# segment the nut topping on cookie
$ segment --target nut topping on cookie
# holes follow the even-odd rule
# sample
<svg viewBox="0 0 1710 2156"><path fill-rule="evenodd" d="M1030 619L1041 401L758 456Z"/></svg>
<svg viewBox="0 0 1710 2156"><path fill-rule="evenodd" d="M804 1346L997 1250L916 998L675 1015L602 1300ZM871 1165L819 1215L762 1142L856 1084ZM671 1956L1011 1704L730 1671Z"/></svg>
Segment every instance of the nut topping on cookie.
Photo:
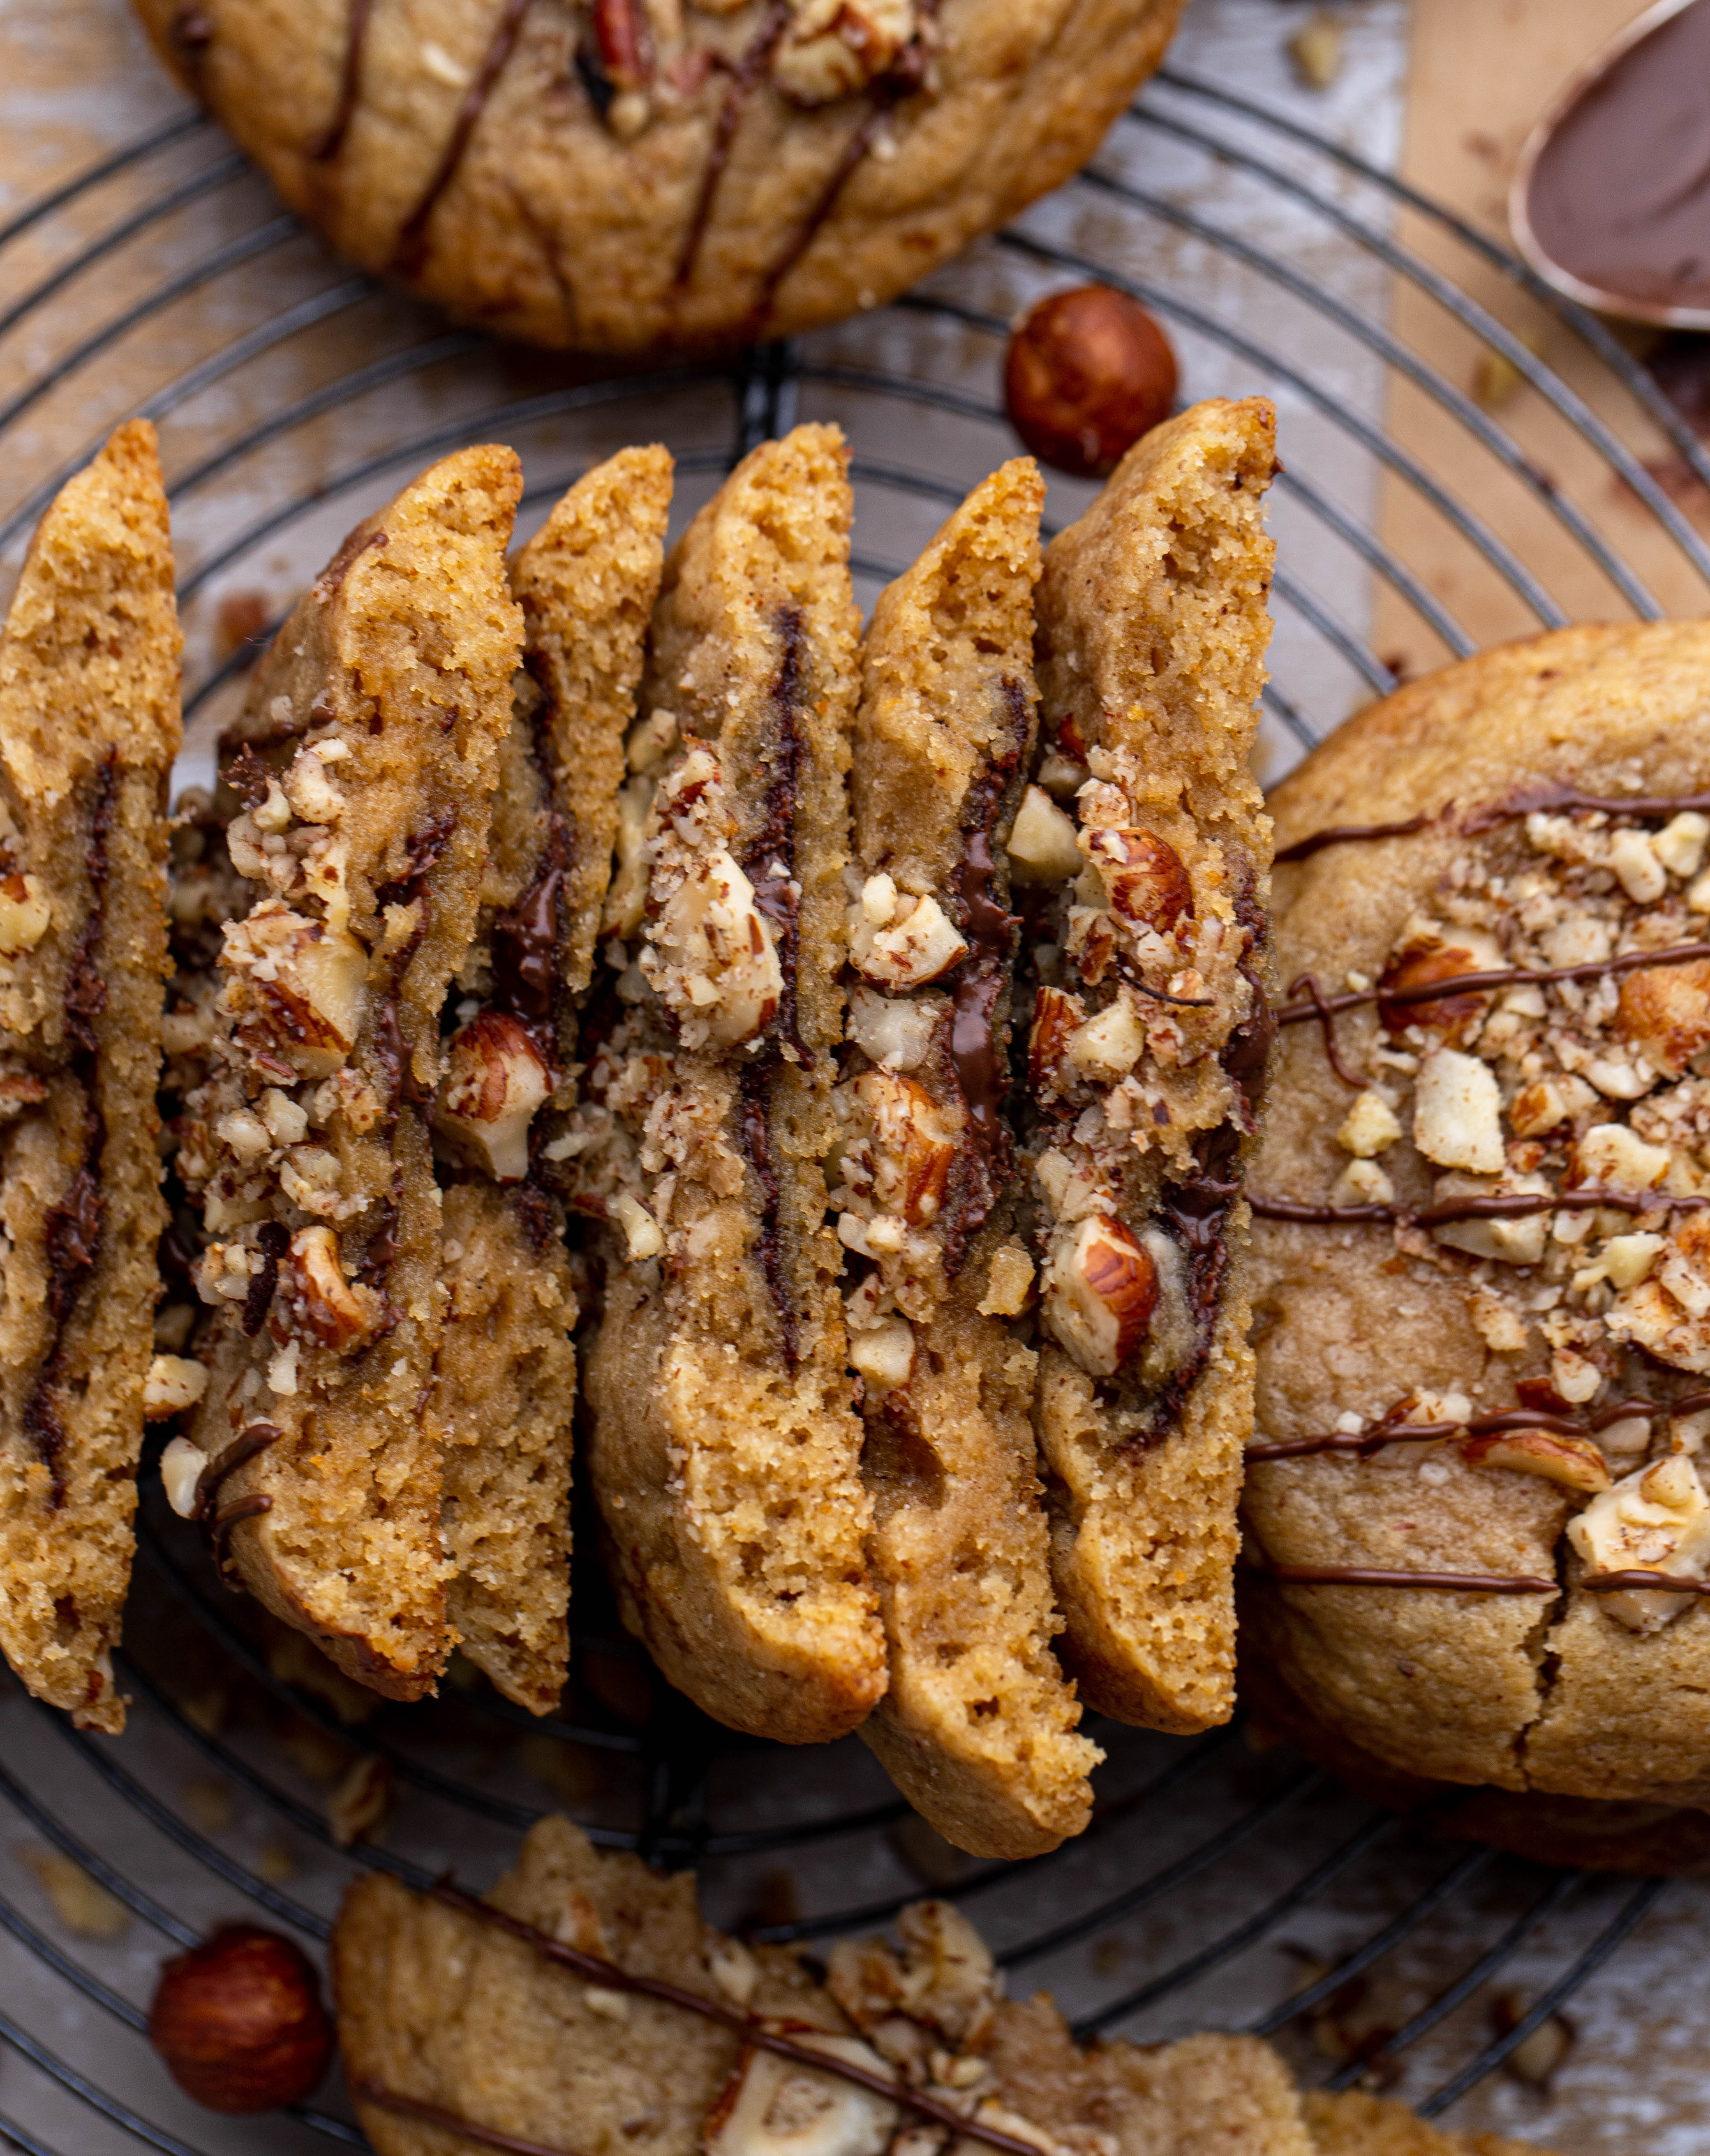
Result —
<svg viewBox="0 0 1710 2156"><path fill-rule="evenodd" d="M1640 1571L1702 1578L1710 1560L1710 1504L1692 1460L1682 1452L1635 1470L1595 1498L1568 1527L1572 1546L1594 1575ZM1625 1589L1598 1596L1600 1605L1612 1617L1634 1631L1646 1633L1659 1630L1688 1607L1692 1598L1686 1594Z"/></svg>
<svg viewBox="0 0 1710 2156"><path fill-rule="evenodd" d="M1692 1057L1710 1045L1710 959L1681 965L1646 968L1630 973L1621 983L1615 1024L1620 1038L1665 1076L1679 1077Z"/></svg>
<svg viewBox="0 0 1710 2156"><path fill-rule="evenodd" d="M1542 1477L1579 1493L1594 1495L1610 1488L1610 1475L1602 1452L1589 1440L1565 1436L1539 1430L1498 1432L1466 1439L1461 1445L1461 1455L1470 1466L1507 1469Z"/></svg>
<svg viewBox="0 0 1710 2156"><path fill-rule="evenodd" d="M649 816L644 851L650 865L646 906L650 936L638 960L641 976L656 990L675 1019L685 1047L727 1050L753 1041L778 1014L784 988L775 927L760 910L753 885L729 849L737 825L726 801L722 768L712 751L697 742L660 784Z"/></svg>
<svg viewBox="0 0 1710 2156"><path fill-rule="evenodd" d="M915 0L790 0L794 14L789 29L777 48L772 64L773 80L792 103L809 108L829 103L863 89L892 67L917 33Z"/></svg>
<svg viewBox="0 0 1710 2156"><path fill-rule="evenodd" d="M706 2156L884 2156L901 2115L896 2105L856 2083L844 2081L769 2051L750 2046L741 2054L732 2076L710 2112L701 2143ZM858 2038L832 2034L809 2024L770 2020L765 2025L815 2051L881 2076L886 2073L885 2061Z"/></svg>

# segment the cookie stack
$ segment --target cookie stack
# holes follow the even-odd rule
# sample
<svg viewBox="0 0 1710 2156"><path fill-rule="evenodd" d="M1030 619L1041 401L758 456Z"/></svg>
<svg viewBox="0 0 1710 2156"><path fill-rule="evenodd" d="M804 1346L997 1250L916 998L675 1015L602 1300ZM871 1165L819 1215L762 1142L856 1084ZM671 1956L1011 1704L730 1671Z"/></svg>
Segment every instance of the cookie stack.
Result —
<svg viewBox="0 0 1710 2156"><path fill-rule="evenodd" d="M223 745L218 796L187 798L173 829L173 978L162 1014L164 776L175 743L169 557L146 430L124 435L50 513L8 631L8 770L17 804L10 1025L21 1043L8 1174L36 1207L32 1322L8 1348L20 1553L3 1575L8 1650L33 1685L110 1727L121 1716L104 1664L122 1591L134 1465L144 1412L185 1416L162 1462L170 1501L205 1525L223 1569L358 1681L403 1700L429 1691L456 1644L513 1700L545 1712L564 1683L575 1327L585 1332L588 1463L626 1618L675 1683L732 1727L799 1743L861 1729L912 1801L964 1846L997 1856L1050 1847L1085 1825L1095 1748L1078 1732L1081 1701L1164 1728L1203 1727L1230 1711L1235 1486L1250 1414L1240 1185L1265 1066L1267 826L1245 768L1266 643L1271 413L1260 403L1201 405L1139 444L1088 515L1040 553L1039 474L1018 460L980 486L860 628L850 583L847 454L834 429L807 426L747 458L664 559L670 460L636 449L588 474L506 566L521 472L508 449L471 448L437 465L352 532L276 637ZM152 1087L163 1043L174 1225L157 1271ZM100 602L126 624L97 683L76 677L79 608ZM88 715L54 736L68 776L31 763L30 697ZM107 936L126 937L110 1015L90 983ZM112 531L76 524L100 485L123 496ZM80 1326L110 1328L97 1402ZM72 1584L99 1548L102 1594Z"/></svg>

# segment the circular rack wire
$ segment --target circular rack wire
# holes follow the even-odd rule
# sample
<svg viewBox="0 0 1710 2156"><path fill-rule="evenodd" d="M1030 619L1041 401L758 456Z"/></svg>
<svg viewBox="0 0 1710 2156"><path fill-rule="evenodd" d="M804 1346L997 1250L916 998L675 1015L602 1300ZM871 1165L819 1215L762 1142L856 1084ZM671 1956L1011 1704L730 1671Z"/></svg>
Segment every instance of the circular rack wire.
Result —
<svg viewBox="0 0 1710 2156"><path fill-rule="evenodd" d="M43 457L36 422L69 409L89 439L134 408L162 428L187 622L188 768L290 596L354 519L435 454L484 434L518 443L535 514L598 452L656 435L678 453L680 505L692 508L743 450L806 415L838 418L854 443L858 586L867 599L1010 446L995 384L1013 308L1050 285L1096 276L1130 291L1170 326L1189 389L1275 396L1288 466L1276 494L1277 641L1265 729L1273 771L1395 675L1370 640L1375 592L1444 657L1476 649L1465 599L1509 607L1517 628L1559 625L1569 612L1509 533L1518 501L1622 614L1662 610L1635 567L1493 414L1389 323L1389 293L1408 290L1499 359L1648 515L1679 573L1710 586L1710 550L1635 443L1664 440L1680 471L1710 488L1710 465L1687 424L1602 323L1551 294L1518 259L1353 151L1213 82L1169 70L1150 86L1081 179L892 308L814 338L749 351L726 368L598 379L453 328L331 263L198 113L181 110L0 225L0 349L31 356L1 405L0 555L10 561L75 458ZM353 1866L377 1866L421 1885L449 1866L485 1886L542 1811L566 1809L600 1845L700 1869L711 1913L768 1939L808 1941L885 1921L922 1890L950 1890L977 1914L1014 1982L1050 1982L1085 2035L1244 2026L1276 2039L1331 2086L1391 2084L1433 2116L1466 2097L1600 1971L1667 1890L1663 1881L1553 1871L1452 1839L1453 1806L1404 1819L1357 1799L1284 1748L1256 1748L1240 1727L1183 1740L1097 1725L1109 1753L1089 1831L1050 1858L976 1866L922 1832L855 1741L809 1754L733 1739L665 1689L619 1632L581 1521L574 1674L562 1717L537 1722L472 1679L414 1709L355 1698L217 1584L147 1471L123 1680L136 1703L121 1742L83 1736L11 1687L0 1700L0 1805L36 1861L0 1897L0 2134L30 2154L366 2146L346 2113L314 2107L231 2131L181 2099L145 2049L146 2002L156 1962L229 1915L258 1916L318 1945ZM1454 492L1385 424L1397 382L1425 398L1485 459L1488 492ZM1572 332L1577 364L1559 372L1437 264L1446 247ZM1469 566L1446 582L1389 536L1397 497L1424 510ZM352 1776L395 1798L385 1826L352 1842L341 1807ZM1400 2003L1363 2039L1335 2039L1336 2015L1374 1984ZM1525 1996L1493 2035L1490 1988L1519 1974ZM1271 244L1265 208L1281 204L1312 248ZM1065 522L1086 491L1054 481L1050 516ZM67 1881L100 1890L81 1915Z"/></svg>

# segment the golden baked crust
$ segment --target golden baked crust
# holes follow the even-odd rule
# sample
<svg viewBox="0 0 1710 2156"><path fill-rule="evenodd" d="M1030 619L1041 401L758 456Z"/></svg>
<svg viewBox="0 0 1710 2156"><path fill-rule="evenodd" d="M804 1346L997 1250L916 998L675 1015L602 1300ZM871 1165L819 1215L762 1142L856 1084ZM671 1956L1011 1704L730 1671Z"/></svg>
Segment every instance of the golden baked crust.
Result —
<svg viewBox="0 0 1710 2156"><path fill-rule="evenodd" d="M821 1741L859 1723L884 1686L882 1643L863 1555L870 1511L863 1489L823 1163L831 1147L833 1059L841 1033L848 723L855 694L857 619L849 580L847 453L834 428L805 427L751 454L693 522L666 564L631 760L639 770L606 921L623 945L608 1033L585 1041L584 1102L573 1118L572 1204L609 1222L606 1310L589 1361L590 1465L628 1621L672 1681L723 1722L788 1742Z"/></svg>
<svg viewBox="0 0 1710 2156"><path fill-rule="evenodd" d="M1265 993L1270 826L1248 767L1270 627L1266 606L1273 550L1261 524L1261 500L1274 469L1274 413L1255 399L1200 403L1137 443L1088 512L1047 548L1038 600L1041 731L1051 752L1040 776L1076 808L1078 851L1030 945L1038 978L1030 1046L1028 1141L1044 1258L1037 1424L1052 1516L1053 1574L1067 1627L1060 1652L1088 1703L1121 1720L1185 1732L1228 1718L1233 1694L1233 1574L1241 1445L1250 1427L1251 1381L1240 1178L1252 1147L1269 1034ZM1088 1333L1089 1312L1115 1344Z"/></svg>
<svg viewBox="0 0 1710 2156"><path fill-rule="evenodd" d="M842 14L820 0L747 0L676 8L604 0L593 23L562 0L435 0L412 8L363 0L137 0L160 54L267 172L286 201L349 257L504 335L613 353L794 333L879 304L1075 172L1162 56L1180 8L1176 0L874 0Z"/></svg>
<svg viewBox="0 0 1710 2156"><path fill-rule="evenodd" d="M209 1244L198 1266L201 1294L223 1314L194 1441L211 1464L213 1521L245 1584L274 1613L314 1637L347 1673L396 1697L429 1691L448 1653L439 1439L425 1414L444 1317L440 1212L425 1111L440 1072L440 1007L475 929L499 750L510 723L522 621L505 584L505 556L521 475L511 450L475 447L439 463L352 533L284 627L257 672L226 769L249 804L226 834L232 860L256 892L247 916L226 930L213 1075L197 1096L178 1169L203 1188Z"/></svg>
<svg viewBox="0 0 1710 2156"><path fill-rule="evenodd" d="M156 1144L166 945L167 784L180 740L179 650L167 513L151 425L137 420L119 429L92 463L63 488L38 526L0 638L0 1224L4 1233L0 1311L0 1645L33 1694L70 1711L79 1725L116 1733L126 1718L110 1668L132 1558L132 1522L157 1281L155 1246L165 1219Z"/></svg>
<svg viewBox="0 0 1710 2156"><path fill-rule="evenodd" d="M871 1561L886 1625L890 1686L861 1733L914 1805L956 1845L984 1857L1018 1857L1051 1848L1086 1825L1096 1748L1076 1733L1080 1708L1052 1654L1056 1617L1030 1415L1037 1358L986 1302L995 1254L1030 1271L1013 1234L1013 1147L999 1115L1008 1073L1014 943L1005 846L1034 751L1033 608L1044 486L1030 459L993 474L953 516L914 566L880 595L863 648L863 691L854 724L851 1037L836 1095L841 1161L831 1201L856 1277L848 1293L851 1358L864 1386L864 1476L875 1502ZM934 952L912 962L901 939L927 908L955 926L962 952L947 968Z"/></svg>
<svg viewBox="0 0 1710 2156"><path fill-rule="evenodd" d="M1328 1435L1353 1448L1255 1461L1245 1505L1262 1556L1273 1564L1483 1575L1537 1582L1536 1594L1256 1580L1250 1621L1286 1685L1336 1734L1419 1776L1623 1802L1693 1806L1710 1798L1710 1604L1702 1597L1588 1591L1586 1578L1660 1563L1702 1578L1702 1414L1669 1405L1704 1393L1707 1349L1694 1321L1707 1125L1701 1121L1710 974L1702 958L1615 972L1605 962L1702 939L1699 868L1710 823L1680 801L1702 793L1710 751L1710 624L1569 629L1479 656L1404 689L1349 723L1278 789L1273 803L1283 849L1337 827L1420 823L1417 829L1324 846L1278 870L1276 932L1281 974L1403 988L1496 968L1490 992L1342 1012L1334 1023L1341 1081L1315 1024L1285 1025L1256 1196L1375 1208L1368 1222L1257 1223L1258 1440L1272 1444ZM1578 979L1504 986L1501 971L1577 965ZM1394 1216L1433 1204L1464 1209L1435 1224ZM1383 1443L1384 1417L1415 1428L1417 1441ZM1507 1197L1512 1215L1469 1217L1465 1207Z"/></svg>
<svg viewBox="0 0 1710 2156"><path fill-rule="evenodd" d="M444 1526L451 1564L447 1614L465 1656L514 1702L544 1713L555 1704L567 1674L571 1458L577 1365L570 1336L579 1314L552 1178L554 1137L575 1095L576 993L587 988L610 867L624 751L662 561L672 460L655 448L625 450L589 472L562 497L511 566L511 587L523 609L525 666L503 746L476 933L460 968L456 1029L447 1044L434 1125L444 1191L442 1283L448 1296L429 1414L444 1450Z"/></svg>

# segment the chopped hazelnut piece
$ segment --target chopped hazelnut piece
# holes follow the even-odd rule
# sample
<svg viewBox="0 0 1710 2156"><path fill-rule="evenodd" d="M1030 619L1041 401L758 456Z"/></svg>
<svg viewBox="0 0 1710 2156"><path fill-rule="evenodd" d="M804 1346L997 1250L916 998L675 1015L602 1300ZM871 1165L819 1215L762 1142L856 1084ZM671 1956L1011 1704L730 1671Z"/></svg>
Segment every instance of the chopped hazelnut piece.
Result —
<svg viewBox="0 0 1710 2156"><path fill-rule="evenodd" d="M13 872L0 877L0 957L15 957L34 947L40 941L51 919L51 910L44 886L35 876Z"/></svg>
<svg viewBox="0 0 1710 2156"><path fill-rule="evenodd" d="M1648 834L1635 827L1616 830L1609 845L1609 863L1628 896L1636 904L1649 905L1662 896L1666 888L1666 874Z"/></svg>
<svg viewBox="0 0 1710 2156"><path fill-rule="evenodd" d="M911 999L888 998L864 985L851 988L846 1031L849 1038L878 1066L904 1072L919 1067L930 1052L932 1034L945 1013L942 998Z"/></svg>
<svg viewBox="0 0 1710 2156"><path fill-rule="evenodd" d="M1667 1148L1647 1144L1626 1125L1601 1123L1585 1131L1575 1142L1570 1161L1574 1181L1580 1186L1626 1193L1641 1192L1661 1186L1667 1174L1671 1159Z"/></svg>
<svg viewBox="0 0 1710 2156"><path fill-rule="evenodd" d="M1589 1572L1655 1571L1661 1584L1670 1573L1701 1578L1710 1558L1710 1505L1693 1463L1685 1454L1673 1454L1630 1473L1599 1496L1569 1525L1569 1540ZM1636 1589L1597 1595L1597 1604L1612 1618L1638 1633L1656 1632L1689 1606L1690 1596Z"/></svg>
<svg viewBox="0 0 1710 2156"><path fill-rule="evenodd" d="M1461 1455L1471 1466L1502 1468L1535 1476L1577 1491L1593 1495L1608 1489L1611 1483L1607 1464L1600 1450L1589 1440L1538 1430L1519 1430L1470 1438L1461 1445Z"/></svg>
<svg viewBox="0 0 1710 2156"><path fill-rule="evenodd" d="M1027 1306L1035 1277L1035 1265L1020 1247L1014 1241L1003 1244L992 1255L985 1294L977 1308L983 1316L1019 1316Z"/></svg>
<svg viewBox="0 0 1710 2156"><path fill-rule="evenodd" d="M463 1155L499 1182L519 1182L529 1173L529 1129L534 1115L552 1095L552 1075L544 1055L527 1029L509 1014L485 1010L453 1035L446 1050L446 1072L434 1117L435 1129Z"/></svg>
<svg viewBox="0 0 1710 2156"><path fill-rule="evenodd" d="M1330 1202L1337 1205L1374 1204L1387 1204L1394 1202L1394 1188L1389 1175L1374 1160L1357 1159L1348 1163L1332 1189Z"/></svg>
<svg viewBox="0 0 1710 2156"><path fill-rule="evenodd" d="M740 2054L732 2077L712 2105L702 2144L706 2156L885 2156L900 2115L896 2104L856 2083L850 2082L767 2051L748 2047ZM884 2059L859 2039L791 2025L790 2033L803 2046L881 2076L887 2074Z"/></svg>
<svg viewBox="0 0 1710 2156"><path fill-rule="evenodd" d="M1696 811L1685 811L1677 814L1651 841L1656 855L1670 874L1683 880L1696 877L1702 863L1707 841L1710 841L1710 819Z"/></svg>
<svg viewBox="0 0 1710 2156"><path fill-rule="evenodd" d="M852 1330L848 1341L850 1364L875 1392L884 1393L906 1386L911 1373L915 1348L913 1328L906 1318L891 1314L865 1330Z"/></svg>
<svg viewBox="0 0 1710 2156"><path fill-rule="evenodd" d="M1081 1075L1095 1082L1114 1083L1126 1076L1145 1051L1146 1029L1127 998L1119 998L1071 1034L1066 1044L1066 1056Z"/></svg>
<svg viewBox="0 0 1710 2156"><path fill-rule="evenodd" d="M1422 1061L1416 1085L1414 1121L1414 1140L1421 1152L1440 1165L1482 1173L1498 1173L1504 1165L1500 1092L1495 1073L1477 1058L1444 1047L1432 1050Z"/></svg>
<svg viewBox="0 0 1710 2156"><path fill-rule="evenodd" d="M850 960L859 972L879 986L905 990L924 986L937 979L968 953L968 945L950 921L936 897L929 896L911 900L903 894L886 925L876 927L865 903L851 910L850 922Z"/></svg>
<svg viewBox="0 0 1710 2156"><path fill-rule="evenodd" d="M162 1419L195 1405L205 1394L208 1378L208 1369L198 1361L169 1354L153 1355L144 1383L144 1410L146 1419Z"/></svg>
<svg viewBox="0 0 1710 2156"><path fill-rule="evenodd" d="M1620 986L1615 1025L1623 1040L1661 1072L1677 1077L1692 1059L1710 1044L1710 959L1642 969L1629 974Z"/></svg>
<svg viewBox="0 0 1710 2156"><path fill-rule="evenodd" d="M1156 1261L1122 1223L1108 1214L1097 1214L1058 1230L1041 1279L1042 1313L1047 1329L1081 1368L1095 1378L1113 1376L1137 1351L1146 1335L1158 1301L1161 1285Z"/></svg>
<svg viewBox="0 0 1710 2156"><path fill-rule="evenodd" d="M381 1300L371 1288L347 1281L341 1263L336 1235L329 1226L317 1225L298 1230L290 1239L285 1271L290 1275L286 1298L293 1316L300 1318L304 1330L323 1346L347 1353L365 1342L378 1327L382 1311Z"/></svg>
<svg viewBox="0 0 1710 2156"><path fill-rule="evenodd" d="M208 1466L208 1455L186 1437L176 1435L166 1447L161 1459L161 1472L164 1490L172 1509L179 1517L190 1518L195 1514L198 1481Z"/></svg>
<svg viewBox="0 0 1710 2156"><path fill-rule="evenodd" d="M1402 1127L1388 1101L1378 1092L1369 1089L1360 1091L1337 1135L1338 1145L1362 1159L1372 1158L1395 1142L1402 1137Z"/></svg>
<svg viewBox="0 0 1710 2156"><path fill-rule="evenodd" d="M1011 831L1007 849L1014 880L1022 884L1046 884L1066 881L1078 875L1083 865L1074 822L1039 785L1030 784L1025 790Z"/></svg>
<svg viewBox="0 0 1710 2156"><path fill-rule="evenodd" d="M631 1193L619 1192L612 1200L608 1211L624 1235L627 1255L631 1261L639 1262L657 1256L664 1247L664 1235L655 1218Z"/></svg>
<svg viewBox="0 0 1710 2156"><path fill-rule="evenodd" d="M1173 848L1151 831L1139 828L1091 828L1083 833L1082 847L1099 874L1112 911L1125 920L1167 937L1194 913L1192 887L1185 866Z"/></svg>

